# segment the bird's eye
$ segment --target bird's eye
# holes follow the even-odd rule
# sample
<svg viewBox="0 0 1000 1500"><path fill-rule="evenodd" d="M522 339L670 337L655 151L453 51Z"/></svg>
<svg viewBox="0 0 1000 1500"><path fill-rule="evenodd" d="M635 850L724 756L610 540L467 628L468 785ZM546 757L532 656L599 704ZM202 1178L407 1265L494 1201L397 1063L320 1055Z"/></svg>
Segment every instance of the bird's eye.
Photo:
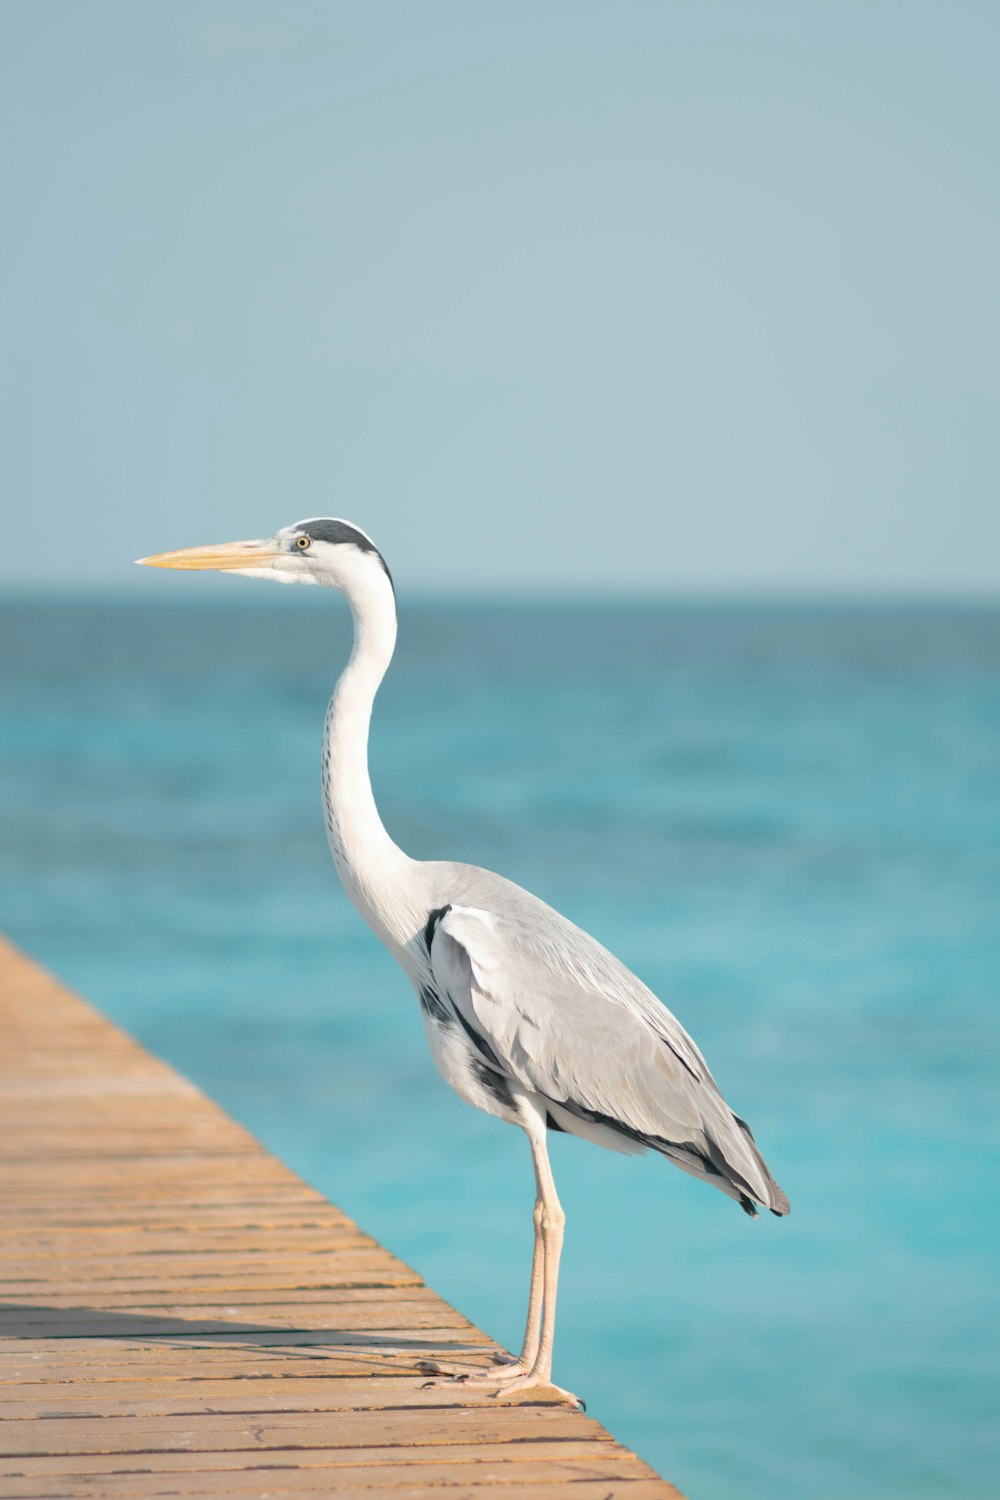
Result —
<svg viewBox="0 0 1000 1500"><path fill-rule="evenodd" d="M301 550L307 550L311 544L311 538L307 535L301 534L296 537L296 546Z"/></svg>

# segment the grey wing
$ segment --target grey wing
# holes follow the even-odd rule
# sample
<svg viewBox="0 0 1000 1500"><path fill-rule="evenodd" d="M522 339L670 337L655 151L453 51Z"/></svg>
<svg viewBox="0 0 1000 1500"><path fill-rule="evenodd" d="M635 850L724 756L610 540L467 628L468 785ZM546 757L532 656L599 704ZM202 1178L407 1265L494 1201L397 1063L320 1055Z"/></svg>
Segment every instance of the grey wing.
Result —
<svg viewBox="0 0 1000 1500"><path fill-rule="evenodd" d="M677 1020L639 980L595 940L524 891L505 882L489 906L451 906L443 910L429 944L433 974L486 1063L541 1098L555 1127L622 1150L656 1149L686 1171L720 1189L753 1214L755 1202L779 1214L788 1212L788 1201L771 1176L747 1126L725 1103L700 1053Z"/></svg>

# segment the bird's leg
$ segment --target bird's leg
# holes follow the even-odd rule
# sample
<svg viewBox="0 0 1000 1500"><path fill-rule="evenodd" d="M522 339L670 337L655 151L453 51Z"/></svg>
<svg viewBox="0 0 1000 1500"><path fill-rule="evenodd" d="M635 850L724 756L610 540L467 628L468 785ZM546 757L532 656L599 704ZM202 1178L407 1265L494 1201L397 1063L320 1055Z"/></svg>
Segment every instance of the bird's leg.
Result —
<svg viewBox="0 0 1000 1500"><path fill-rule="evenodd" d="M532 1337L531 1312L521 1362L523 1372L511 1370L496 1392L498 1397L534 1387L547 1387L556 1391L574 1405L584 1404L574 1394L552 1384L551 1375L559 1265L564 1237L565 1216L558 1198L547 1152L544 1119L540 1129L529 1130L537 1185L536 1223L540 1228L543 1270L541 1296L542 1317L539 1336ZM534 1343L533 1356L530 1346Z"/></svg>
<svg viewBox="0 0 1000 1500"><path fill-rule="evenodd" d="M534 1240L531 1280L524 1338L520 1357L511 1363L525 1372L531 1368L537 1355L540 1339L543 1308L545 1269L545 1245L543 1228L544 1204L537 1195L533 1214Z"/></svg>
<svg viewBox="0 0 1000 1500"><path fill-rule="evenodd" d="M500 1384L521 1377L531 1370L538 1352L541 1329L545 1268L545 1250L543 1230L544 1203L537 1191L533 1216L534 1238L530 1292L524 1339L520 1355L515 1359L501 1353L494 1355L492 1367L456 1367L443 1365L435 1361L423 1361L420 1367L425 1372L449 1376L452 1380L470 1384Z"/></svg>
<svg viewBox="0 0 1000 1500"><path fill-rule="evenodd" d="M520 1390L542 1387L550 1389L576 1407L584 1405L574 1394L551 1384L551 1374L559 1265L564 1236L565 1217L556 1190L547 1151L545 1113L535 1101L525 1097L522 1101L522 1122L530 1141L536 1181L536 1198L534 1216L535 1240L528 1314L521 1356L512 1363L500 1368L452 1371L452 1379L471 1384L492 1386L494 1397L502 1397ZM448 1374L444 1367L426 1361L420 1368L431 1373Z"/></svg>

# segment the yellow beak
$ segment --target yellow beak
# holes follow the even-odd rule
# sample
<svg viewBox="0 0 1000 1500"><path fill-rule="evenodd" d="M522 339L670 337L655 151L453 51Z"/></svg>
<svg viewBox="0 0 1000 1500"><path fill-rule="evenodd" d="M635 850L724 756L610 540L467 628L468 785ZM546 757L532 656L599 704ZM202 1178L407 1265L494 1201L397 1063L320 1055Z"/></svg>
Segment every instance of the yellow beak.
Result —
<svg viewBox="0 0 1000 1500"><path fill-rule="evenodd" d="M280 550L271 541L241 541L179 550L149 556L137 560L138 564L152 567L191 570L229 570L267 567L270 562L281 555Z"/></svg>

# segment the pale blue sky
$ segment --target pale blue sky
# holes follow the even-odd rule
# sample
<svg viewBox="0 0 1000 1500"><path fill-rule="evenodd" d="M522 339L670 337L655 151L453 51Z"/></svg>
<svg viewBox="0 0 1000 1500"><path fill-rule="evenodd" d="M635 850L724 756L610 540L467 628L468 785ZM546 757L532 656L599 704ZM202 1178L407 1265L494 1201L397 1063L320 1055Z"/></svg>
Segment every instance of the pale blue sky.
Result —
<svg viewBox="0 0 1000 1500"><path fill-rule="evenodd" d="M374 534L404 587L996 592L1000 555L997 445L1000 233L1000 5L992 3L552 0L193 3L189 0L0 0L0 158L3 204L2 578L164 589L181 581L132 570L131 558L154 549L265 533L306 514L343 514Z"/></svg>

